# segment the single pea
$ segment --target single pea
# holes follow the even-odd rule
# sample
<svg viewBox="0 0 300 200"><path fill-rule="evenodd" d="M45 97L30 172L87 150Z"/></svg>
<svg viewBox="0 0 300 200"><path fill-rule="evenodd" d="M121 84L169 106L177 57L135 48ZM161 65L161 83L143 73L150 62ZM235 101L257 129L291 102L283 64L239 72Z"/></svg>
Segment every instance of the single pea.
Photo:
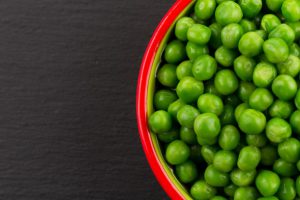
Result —
<svg viewBox="0 0 300 200"><path fill-rule="evenodd" d="M177 114L181 107L182 107L186 104L181 100L179 99L175 101L169 105L168 109L168 113L171 115L173 119L177 119Z"/></svg>
<svg viewBox="0 0 300 200"><path fill-rule="evenodd" d="M193 129L194 128L190 128L182 126L180 129L180 139L185 142L185 143L190 145L197 144L197 138L195 133Z"/></svg>
<svg viewBox="0 0 300 200"><path fill-rule="evenodd" d="M286 20L286 21L295 22L300 20L300 2L297 0L287 0L282 3L282 5L281 10L282 14Z"/></svg>
<svg viewBox="0 0 300 200"><path fill-rule="evenodd" d="M223 187L229 184L229 175L226 173L220 171L216 169L213 165L209 165L205 170L204 174L204 178L206 182L210 185L214 187Z"/></svg>
<svg viewBox="0 0 300 200"><path fill-rule="evenodd" d="M257 199L259 200L280 200L278 198L274 196L269 196L271 197L263 197Z"/></svg>
<svg viewBox="0 0 300 200"><path fill-rule="evenodd" d="M216 196L210 199L211 200L228 200L224 197L220 196Z"/></svg>
<svg viewBox="0 0 300 200"><path fill-rule="evenodd" d="M190 41L200 45L204 45L207 44L210 39L211 35L211 31L207 26L200 24L194 24L188 29L187 33L187 37L188 41Z"/></svg>
<svg viewBox="0 0 300 200"><path fill-rule="evenodd" d="M196 102L198 98L202 93L203 95L204 87L204 86L202 82L200 81L198 81L192 77L184 77L184 78L180 80L176 88L176 91L179 98L186 103L189 103Z"/></svg>
<svg viewBox="0 0 300 200"><path fill-rule="evenodd" d="M172 64L166 64L159 68L157 75L157 78L159 82L163 85L167 87L176 87L178 80L176 74L176 66Z"/></svg>
<svg viewBox="0 0 300 200"><path fill-rule="evenodd" d="M195 163L189 160L185 162L176 166L175 171L177 176L182 183L190 183L194 181L197 178L198 174L197 165L196 167Z"/></svg>
<svg viewBox="0 0 300 200"><path fill-rule="evenodd" d="M296 165L292 163L286 162L286 161L282 159L277 159L279 160L276 160L273 166L273 171L277 173L279 175L284 177L288 177L293 176L299 173L298 172Z"/></svg>
<svg viewBox="0 0 300 200"><path fill-rule="evenodd" d="M255 85L254 84L250 82L242 81L239 86L238 93L239 98L244 102L248 102L249 99L252 94L256 89Z"/></svg>
<svg viewBox="0 0 300 200"><path fill-rule="evenodd" d="M234 196L234 200L257 200L257 199L259 195L257 191L254 187L246 186L248 187L239 187L235 192Z"/></svg>
<svg viewBox="0 0 300 200"><path fill-rule="evenodd" d="M269 38L280 38L284 40L288 45L290 45L294 42L295 38L295 33L293 29L289 26L286 24L280 24L272 30L269 34Z"/></svg>
<svg viewBox="0 0 300 200"><path fill-rule="evenodd" d="M231 23L237 23L242 19L243 15L243 13L241 7L236 3L232 1L225 1L218 5L215 12L215 16L216 20L220 25L224 26Z"/></svg>
<svg viewBox="0 0 300 200"><path fill-rule="evenodd" d="M267 170L262 170L258 175L256 178L256 186L260 193L264 196L271 196L275 194L278 190L280 186L280 177L275 173L271 171Z"/></svg>
<svg viewBox="0 0 300 200"><path fill-rule="evenodd" d="M166 61L167 62L171 64L177 64L184 60L186 56L185 46L184 43L178 40L172 40L166 47L164 53L164 57Z"/></svg>
<svg viewBox="0 0 300 200"><path fill-rule="evenodd" d="M272 118L277 117L281 118L286 119L290 116L293 111L293 105L289 102L278 100L276 100L271 106L269 109L269 113Z"/></svg>
<svg viewBox="0 0 300 200"><path fill-rule="evenodd" d="M241 169L236 169L232 171L230 175L231 179L232 182L236 185L240 187L247 186L251 185L255 179L256 174L256 170L247 171L239 170Z"/></svg>
<svg viewBox="0 0 300 200"><path fill-rule="evenodd" d="M188 60L186 61L184 61L179 64L176 69L176 75L178 79L179 80L180 80L184 77L189 76L193 76L192 71L192 62Z"/></svg>
<svg viewBox="0 0 300 200"><path fill-rule="evenodd" d="M292 128L293 132L294 132L299 135L300 135L300 110L297 110L293 112L290 118L290 124Z"/></svg>
<svg viewBox="0 0 300 200"><path fill-rule="evenodd" d="M267 32L268 33L269 33L276 27L281 24L281 21L280 20L276 15L272 14L267 14L263 16L261 20L261 28Z"/></svg>
<svg viewBox="0 0 300 200"><path fill-rule="evenodd" d="M254 84L258 87L268 87L276 77L277 76L277 72L275 67L273 64L265 62L261 62L256 65L256 66L253 73L253 80Z"/></svg>
<svg viewBox="0 0 300 200"><path fill-rule="evenodd" d="M197 108L194 107L190 105L185 105L178 111L177 116L177 118L180 125L183 126L190 128L193 128L194 124L194 122L196 118L200 113Z"/></svg>
<svg viewBox="0 0 300 200"><path fill-rule="evenodd" d="M213 94L217 96L222 97L222 96L215 87L213 80L209 80L211 81L207 81L204 87L205 88L205 92L203 93L208 93Z"/></svg>
<svg viewBox="0 0 300 200"><path fill-rule="evenodd" d="M261 11L262 7L262 1L260 0L239 0L239 5L240 5L244 15L244 17L249 18L253 18Z"/></svg>
<svg viewBox="0 0 300 200"><path fill-rule="evenodd" d="M188 57L191 61L195 60L197 57L202 55L210 53L209 52L209 50L207 46L205 45L199 45L195 43L189 41L188 43L187 41L186 49L186 53Z"/></svg>
<svg viewBox="0 0 300 200"><path fill-rule="evenodd" d="M217 193L217 190L213 187L211 186L203 180L198 180L200 181L196 181L191 187L190 191L192 198L194 198L196 200L209 200L209 199L214 197Z"/></svg>
<svg viewBox="0 0 300 200"><path fill-rule="evenodd" d="M198 98L197 105L201 113L213 113L219 116L223 111L223 103L221 98L217 96L212 94L207 93L202 95Z"/></svg>
<svg viewBox="0 0 300 200"><path fill-rule="evenodd" d="M244 31L244 33L252 31L255 31L256 29L256 23L255 25L254 21L251 21L246 19L242 19L239 24L241 25Z"/></svg>
<svg viewBox="0 0 300 200"><path fill-rule="evenodd" d="M247 109L242 112L237 120L238 122L238 124L241 130L247 134L257 134L261 133L264 129L266 125L266 118L264 114L263 113L253 109Z"/></svg>
<svg viewBox="0 0 300 200"><path fill-rule="evenodd" d="M271 142L278 143L280 143L291 136L292 132L291 127L288 122L287 123L284 119L278 118L271 118L273 119L269 120L266 126L266 134L268 138Z"/></svg>
<svg viewBox="0 0 300 200"><path fill-rule="evenodd" d="M175 30L175 35L178 39L182 41L186 41L187 39L187 31L194 23L195 25L195 21L192 18L188 17L184 17L180 18L176 23Z"/></svg>
<svg viewBox="0 0 300 200"><path fill-rule="evenodd" d="M247 56L242 55L238 57L234 60L234 70L236 74L241 80L246 81L251 81L252 79L254 69L256 64L254 59L246 57Z"/></svg>
<svg viewBox="0 0 300 200"><path fill-rule="evenodd" d="M300 48L298 44L294 43L290 45L290 50L289 48L290 54L291 55L293 55L298 57L299 55L300 57Z"/></svg>
<svg viewBox="0 0 300 200"><path fill-rule="evenodd" d="M264 30L258 29L260 30L255 30L254 32L258 34L263 40L266 40L267 38L267 32Z"/></svg>
<svg viewBox="0 0 300 200"><path fill-rule="evenodd" d="M211 34L210 43L209 41L210 46L214 48L215 49L216 49L222 45L221 37L221 33L222 27L217 23L212 23L209 27L211 30Z"/></svg>
<svg viewBox="0 0 300 200"><path fill-rule="evenodd" d="M276 12L280 10L283 2L285 0L266 0L267 7L272 11Z"/></svg>
<svg viewBox="0 0 300 200"><path fill-rule="evenodd" d="M261 134L257 135L246 135L246 140L248 145L253 146L259 147L260 148L266 145L267 141L267 139L265 135Z"/></svg>
<svg viewBox="0 0 300 200"><path fill-rule="evenodd" d="M159 110L150 115L149 120L149 126L151 130L155 133L161 133L170 131L172 127L172 120L171 115L167 112L163 110Z"/></svg>
<svg viewBox="0 0 300 200"><path fill-rule="evenodd" d="M298 109L300 110L300 89L299 89L296 94L295 100L295 104Z"/></svg>
<svg viewBox="0 0 300 200"><path fill-rule="evenodd" d="M281 181L281 182L277 195L278 196L280 200L294 200L296 196L296 192L295 181L291 178L283 178Z"/></svg>
<svg viewBox="0 0 300 200"><path fill-rule="evenodd" d="M213 162L213 166L219 171L227 173L231 171L235 165L237 159L235 154L231 151L224 150L220 150L215 154Z"/></svg>
<svg viewBox="0 0 300 200"><path fill-rule="evenodd" d="M222 65L222 66L227 67L232 66L234 61L237 56L237 52L233 50L227 48L223 46L220 46L215 52L215 57L216 61Z"/></svg>
<svg viewBox="0 0 300 200"><path fill-rule="evenodd" d="M216 75L214 79L214 83L217 90L223 95L228 95L234 93L238 88L238 80L233 71L231 70L220 70Z"/></svg>
<svg viewBox="0 0 300 200"><path fill-rule="evenodd" d="M235 126L231 125L227 125L222 128L219 138L219 142L218 140L220 147L224 150L234 150L238 145L240 141L240 134L238 130Z"/></svg>
<svg viewBox="0 0 300 200"><path fill-rule="evenodd" d="M272 166L277 159L277 149L274 147L270 145L268 145L266 146L261 148L261 164L265 166Z"/></svg>
<svg viewBox="0 0 300 200"><path fill-rule="evenodd" d="M240 104L236 107L234 115L235 115L235 118L237 122L243 112L247 109L250 108L248 104L247 103L244 103Z"/></svg>
<svg viewBox="0 0 300 200"><path fill-rule="evenodd" d="M169 143L166 149L166 156L165 154L166 159L170 164L175 165L181 164L185 162L188 158L190 154L190 149L187 144L180 140L176 140L170 143Z"/></svg>
<svg viewBox="0 0 300 200"><path fill-rule="evenodd" d="M244 31L241 25L234 23L230 24L229 24L224 27L221 32L221 39L224 46L224 47L229 48L236 48L240 39L244 33Z"/></svg>
<svg viewBox="0 0 300 200"><path fill-rule="evenodd" d="M229 95L223 98L223 102L224 100L225 104L228 104L236 107L236 106L240 104L241 102L239 98L236 94L231 94L233 95Z"/></svg>
<svg viewBox="0 0 300 200"><path fill-rule="evenodd" d="M255 32L246 32L241 38L238 45L238 48L241 53L242 54L248 57L252 57L258 55L262 50L263 45L264 41L261 37L260 35Z"/></svg>
<svg viewBox="0 0 300 200"><path fill-rule="evenodd" d="M202 81L211 79L216 72L217 70L217 63L215 59L209 55L202 55L195 59L195 60L192 67L192 73L196 80Z"/></svg>
<svg viewBox="0 0 300 200"><path fill-rule="evenodd" d="M207 139L214 138L219 134L221 127L220 121L216 114L210 113L203 113L205 114L200 114L195 120L194 125L194 129L197 136L200 136Z"/></svg>
<svg viewBox="0 0 300 200"><path fill-rule="evenodd" d="M167 110L170 104L177 100L178 99L176 93L174 91L162 89L163 90L158 90L154 95L154 105L157 111L158 110Z"/></svg>
<svg viewBox="0 0 300 200"><path fill-rule="evenodd" d="M195 15L200 19L204 20L208 20L213 14L215 10L216 6L216 1L214 0L198 0L195 5L194 7Z"/></svg>
<svg viewBox="0 0 300 200"><path fill-rule="evenodd" d="M194 145L190 147L190 161L191 159L194 163L199 164L204 162L202 161L204 161L202 156L201 153L201 146L199 145Z"/></svg>
<svg viewBox="0 0 300 200"><path fill-rule="evenodd" d="M224 188L224 192L227 196L232 197L233 197L235 192L238 187L239 186L233 185L235 184L231 184L229 185Z"/></svg>
<svg viewBox="0 0 300 200"><path fill-rule="evenodd" d="M273 63L278 63L283 62L287 59L289 54L289 50L288 46L285 42L285 41L279 38L270 38L263 43L263 50L268 60Z"/></svg>
<svg viewBox="0 0 300 200"><path fill-rule="evenodd" d="M216 153L219 150L216 147L208 145L203 145L201 149L201 154L207 164L212 164L214 159L214 157Z"/></svg>
<svg viewBox="0 0 300 200"><path fill-rule="evenodd" d="M222 114L219 116L221 124L222 124L222 126L230 124L234 124L235 122L234 110L234 106L230 104L226 104L224 107Z"/></svg>
<svg viewBox="0 0 300 200"><path fill-rule="evenodd" d="M288 138L288 139L284 141L278 145L278 153L280 157L284 160L288 162L295 163L300 159L300 142L295 138Z"/></svg>
<svg viewBox="0 0 300 200"><path fill-rule="evenodd" d="M264 111L266 110L272 105L273 101L273 97L270 91L264 88L258 88L256 89L255 89L249 98L249 103L250 107L259 111Z"/></svg>
<svg viewBox="0 0 300 200"><path fill-rule="evenodd" d="M170 131L161 133L157 135L157 136L159 140L160 141L164 143L171 143L173 141L178 139L179 137L179 133L178 128L174 127L176 128L172 128Z"/></svg>
<svg viewBox="0 0 300 200"><path fill-rule="evenodd" d="M297 92L297 84L293 77L292 77L288 75L278 75L274 80L272 84L272 90L275 95L281 100L287 101L290 100L295 97L295 96Z"/></svg>
<svg viewBox="0 0 300 200"><path fill-rule="evenodd" d="M287 22L287 26L288 24L290 28L291 27L294 31L295 35L295 39L298 40L300 37L300 22Z"/></svg>
<svg viewBox="0 0 300 200"><path fill-rule="evenodd" d="M239 168L240 169L246 171L254 170L257 166L259 163L261 159L261 155L260 151L257 147L251 146L247 146L243 148L242 149L239 154L238 158L237 165Z"/></svg>
<svg viewBox="0 0 300 200"><path fill-rule="evenodd" d="M213 145L217 143L217 137L207 138L204 137L200 135L197 135L197 140L198 144L202 145L200 146L207 145Z"/></svg>

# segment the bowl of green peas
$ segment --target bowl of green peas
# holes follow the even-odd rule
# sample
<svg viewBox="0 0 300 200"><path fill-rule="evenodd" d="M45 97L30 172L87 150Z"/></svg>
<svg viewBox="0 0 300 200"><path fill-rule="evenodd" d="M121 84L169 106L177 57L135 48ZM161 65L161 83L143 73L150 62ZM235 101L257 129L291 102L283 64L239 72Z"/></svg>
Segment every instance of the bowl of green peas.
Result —
<svg viewBox="0 0 300 200"><path fill-rule="evenodd" d="M300 200L300 25L300 0L177 0L159 24L150 41L144 56L140 70L137 87L136 104L137 121L141 140L146 156L154 174L168 195L173 199L224 200L228 199L241 200Z"/></svg>

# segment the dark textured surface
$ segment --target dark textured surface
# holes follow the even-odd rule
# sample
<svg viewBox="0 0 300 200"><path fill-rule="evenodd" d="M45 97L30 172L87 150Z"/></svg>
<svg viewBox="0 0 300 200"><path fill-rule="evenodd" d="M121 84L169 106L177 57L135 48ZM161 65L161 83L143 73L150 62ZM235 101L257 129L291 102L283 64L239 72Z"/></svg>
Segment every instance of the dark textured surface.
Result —
<svg viewBox="0 0 300 200"><path fill-rule="evenodd" d="M135 90L138 71L143 52L155 26L174 1L148 0L31 0L22 1L5 0L0 2L0 130L0 199L11 200L45 200L136 199L168 199L155 179L147 163L139 141L135 118Z"/></svg>

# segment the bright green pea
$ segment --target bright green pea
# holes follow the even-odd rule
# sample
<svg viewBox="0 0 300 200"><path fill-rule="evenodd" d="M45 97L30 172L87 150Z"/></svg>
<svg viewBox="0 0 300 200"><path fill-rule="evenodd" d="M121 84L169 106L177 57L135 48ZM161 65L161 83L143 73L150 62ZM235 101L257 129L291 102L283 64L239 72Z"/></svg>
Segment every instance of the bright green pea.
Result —
<svg viewBox="0 0 300 200"><path fill-rule="evenodd" d="M186 103L189 103L196 102L198 98L202 93L203 95L204 87L204 86L202 82L200 81L198 81L192 77L184 77L184 78L180 80L176 88L176 91L179 98Z"/></svg>
<svg viewBox="0 0 300 200"><path fill-rule="evenodd" d="M254 84L250 82L242 81L239 86L238 93L239 98L244 102L248 102L249 99L252 94L255 90L256 88Z"/></svg>
<svg viewBox="0 0 300 200"><path fill-rule="evenodd" d="M266 134L268 138L271 142L278 143L280 143L291 136L292 132L291 127L288 122L287 123L284 119L278 118L271 118L273 119L269 120L266 126Z"/></svg>
<svg viewBox="0 0 300 200"><path fill-rule="evenodd" d="M244 31L244 33L252 31L255 31L256 29L256 24L252 21L246 19L242 19L239 24L241 25Z"/></svg>
<svg viewBox="0 0 300 200"><path fill-rule="evenodd" d="M298 44L294 43L290 45L290 50L289 48L290 54L291 55L293 55L299 57L300 55L300 48Z"/></svg>
<svg viewBox="0 0 300 200"><path fill-rule="evenodd" d="M219 138L219 142L218 140L220 147L224 150L234 150L238 145L240 141L240 134L238 130L235 126L231 125L227 125L222 128Z"/></svg>
<svg viewBox="0 0 300 200"><path fill-rule="evenodd" d="M280 24L272 30L269 34L269 38L280 38L284 40L288 45L290 45L294 42L295 38L295 33L293 29L289 26L286 24Z"/></svg>
<svg viewBox="0 0 300 200"><path fill-rule="evenodd" d="M294 200L296 196L296 192L295 181L291 178L283 178L281 181L281 183L279 189L277 193L277 197L278 196L280 200Z"/></svg>
<svg viewBox="0 0 300 200"><path fill-rule="evenodd" d="M281 6L284 0L266 0L267 7L272 11L276 12L280 10L281 8Z"/></svg>
<svg viewBox="0 0 300 200"><path fill-rule="evenodd" d="M193 76L192 71L192 62L188 60L189 61L184 61L179 64L176 69L176 75L178 79L179 80L180 80L184 77L189 76Z"/></svg>
<svg viewBox="0 0 300 200"><path fill-rule="evenodd" d="M194 8L195 14L199 19L206 20L210 18L213 14L215 10L216 6L216 1L214 0L198 0L196 3Z"/></svg>
<svg viewBox="0 0 300 200"><path fill-rule="evenodd" d="M200 114L195 120L194 124L194 128L195 132L197 135L207 139L214 138L219 134L221 127L220 121L216 114L210 113L203 113L205 114Z"/></svg>
<svg viewBox="0 0 300 200"><path fill-rule="evenodd" d="M242 149L239 154L238 158L237 165L239 168L240 169L246 171L254 170L257 166L259 163L261 159L261 155L260 151L257 147L251 146L247 146L243 148Z"/></svg>
<svg viewBox="0 0 300 200"><path fill-rule="evenodd" d="M258 88L256 89L255 89L249 98L249 103L250 107L259 111L264 111L266 110L272 105L273 101L273 97L270 91L264 88Z"/></svg>
<svg viewBox="0 0 300 200"><path fill-rule="evenodd" d="M230 24L229 24L224 27L221 32L221 40L223 44L224 47L229 48L236 48L240 39L244 33L244 31L241 25L234 23Z"/></svg>
<svg viewBox="0 0 300 200"><path fill-rule="evenodd" d="M170 104L177 100L177 96L175 92L170 90L166 90L164 89L162 90L158 90L154 95L154 105L157 111L158 110L167 110Z"/></svg>
<svg viewBox="0 0 300 200"><path fill-rule="evenodd" d="M192 67L192 73L196 80L202 81L211 79L214 74L216 73L217 69L217 63L215 59L209 55L202 55L195 59L195 60Z"/></svg>
<svg viewBox="0 0 300 200"><path fill-rule="evenodd" d="M239 187L235 192L234 196L234 200L257 200L257 199L259 195L257 191L254 187L250 187L248 186L246 187Z"/></svg>
<svg viewBox="0 0 300 200"><path fill-rule="evenodd" d="M280 186L280 177L275 173L271 171L267 170L262 170L258 175L256 178L256 186L260 193L264 196L271 196L275 194L278 190Z"/></svg>
<svg viewBox="0 0 300 200"><path fill-rule="evenodd" d="M196 200L209 200L209 199L214 197L217 193L217 190L213 187L211 186L203 180L198 180L200 181L195 182L192 186L190 190L191 196Z"/></svg>
<svg viewBox="0 0 300 200"><path fill-rule="evenodd" d="M224 197L220 196L216 196L210 199L211 200L228 200Z"/></svg>
<svg viewBox="0 0 300 200"><path fill-rule="evenodd" d="M278 75L274 80L272 84L272 90L275 95L281 100L287 101L290 100L295 97L295 96L297 92L297 84L293 77L292 77L288 75Z"/></svg>
<svg viewBox="0 0 300 200"><path fill-rule="evenodd" d="M159 68L157 75L157 78L160 83L165 86L170 87L176 87L178 80L176 74L176 66L171 64L166 64Z"/></svg>
<svg viewBox="0 0 300 200"><path fill-rule="evenodd" d="M293 111L293 105L289 102L278 100L276 100L271 106L269 109L269 113L271 117L277 117L281 118L286 119L290 116Z"/></svg>
<svg viewBox="0 0 300 200"><path fill-rule="evenodd" d="M244 103L240 104L236 107L234 115L235 115L235 118L237 122L243 112L247 109L250 108L248 104L247 103Z"/></svg>
<svg viewBox="0 0 300 200"><path fill-rule="evenodd" d="M256 174L256 170L247 171L239 170L241 169L236 169L232 171L230 175L231 179L232 182L236 185L241 187L246 186L250 186L248 185L252 184L255 179Z"/></svg>
<svg viewBox="0 0 300 200"><path fill-rule="evenodd" d="M190 149L183 141L179 140L176 140L170 143L169 143L166 149L166 156L165 154L166 159L170 164L175 165L181 164L185 162L188 158L190 154Z"/></svg>
<svg viewBox="0 0 300 200"><path fill-rule="evenodd" d="M258 148L265 146L267 142L267 139L265 135L261 134L257 135L246 135L246 140L248 145L253 146L260 147Z"/></svg>
<svg viewBox="0 0 300 200"><path fill-rule="evenodd" d="M233 185L235 184L231 184L229 185L224 188L224 192L227 196L232 197L233 197L235 192L238 187L239 186Z"/></svg>
<svg viewBox="0 0 300 200"><path fill-rule="evenodd" d="M175 35L178 39L182 41L186 41L187 39L187 31L194 23L195 25L195 22L192 18L188 17L183 17L177 21L175 28Z"/></svg>
<svg viewBox="0 0 300 200"><path fill-rule="evenodd" d="M247 109L242 112L237 120L238 122L238 124L241 130L247 134L257 134L261 133L264 129L266 124L266 118L264 114L263 113L253 109Z"/></svg>
<svg viewBox="0 0 300 200"><path fill-rule="evenodd" d="M247 56L242 55L238 57L234 60L234 70L236 74L241 80L246 81L251 81L252 79L254 69L256 64L254 59L246 57Z"/></svg>
<svg viewBox="0 0 300 200"><path fill-rule="evenodd" d="M289 50L288 46L285 42L285 41L279 38L270 38L263 43L263 50L268 60L273 63L278 63L283 62L288 58L289 54Z"/></svg>
<svg viewBox="0 0 300 200"><path fill-rule="evenodd" d="M169 105L168 109L168 113L171 115L173 119L177 119L177 114L181 107L182 107L186 104L181 100L179 99L175 101Z"/></svg>
<svg viewBox="0 0 300 200"><path fill-rule="evenodd" d="M148 123L150 128L154 133L158 133L159 134L161 133L170 131L172 127L172 120L171 115L167 112L163 110L159 110L150 115Z"/></svg>
<svg viewBox="0 0 300 200"><path fill-rule="evenodd" d="M186 183L190 183L194 181L197 178L198 174L197 165L196 167L195 163L189 160L185 162L176 166L175 171L177 176L181 182Z"/></svg>
<svg viewBox="0 0 300 200"><path fill-rule="evenodd" d="M260 0L239 0L239 3L243 12L244 16L244 17L249 18L253 18L259 13L262 8L262 1Z"/></svg>
<svg viewBox="0 0 300 200"><path fill-rule="evenodd" d="M224 126L224 125L233 124L235 123L234 108L234 106L230 104L226 104L224 107L222 114L219 116L221 124Z"/></svg>
<svg viewBox="0 0 300 200"><path fill-rule="evenodd" d="M185 105L178 111L177 115L177 119L180 125L190 128L193 128L194 124L194 121L196 118L200 113L196 108L190 105Z"/></svg>
<svg viewBox="0 0 300 200"><path fill-rule="evenodd" d="M285 161L286 160L281 159L277 159L279 160L276 160L273 166L273 171L277 173L278 175L286 177L294 176L294 175L298 174L298 171L295 164L290 163Z"/></svg>
<svg viewBox="0 0 300 200"><path fill-rule="evenodd" d="M222 27L218 23L214 23L209 26L209 27L211 30L211 34L210 43L209 41L210 46L214 48L215 49L216 49L222 45L221 37L221 33Z"/></svg>
<svg viewBox="0 0 300 200"><path fill-rule="evenodd" d="M213 145L217 143L217 137L207 138L204 137L200 135L197 135L197 140L198 144L203 145L201 146L206 145Z"/></svg>
<svg viewBox="0 0 300 200"><path fill-rule="evenodd" d="M233 50L227 48L223 46L220 46L215 52L215 58L219 64L220 63L222 66L227 67L232 66L234 61L237 56L237 52Z"/></svg>
<svg viewBox="0 0 300 200"><path fill-rule="evenodd" d="M214 157L216 153L219 150L216 147L208 145L203 145L201 149L201 154L207 164L212 164L214 159Z"/></svg>
<svg viewBox="0 0 300 200"><path fill-rule="evenodd" d="M178 139L179 137L179 132L177 128L176 127L170 130L171 131L161 133L157 135L157 136L159 140L160 141L164 143L169 143L173 141Z"/></svg>
<svg viewBox="0 0 300 200"><path fill-rule="evenodd" d="M287 22L287 25L292 28L295 34L295 38L297 41L300 37L300 22L296 21L298 22Z"/></svg>
<svg viewBox="0 0 300 200"><path fill-rule="evenodd" d="M290 124L292 128L293 132L294 132L299 135L300 135L300 110L295 110L297 111L293 112L290 118Z"/></svg>
<svg viewBox="0 0 300 200"><path fill-rule="evenodd" d="M275 28L282 23L281 22L280 20L276 15L272 14L267 14L263 16L261 20L261 28L264 30L268 33L269 33Z"/></svg>
<svg viewBox="0 0 300 200"><path fill-rule="evenodd" d="M266 146L261 148L261 164L263 164L265 166L270 166L274 164L274 163L277 159L277 149L274 147L270 145Z"/></svg>
<svg viewBox="0 0 300 200"><path fill-rule="evenodd" d="M199 145L193 145L192 147L191 145L190 152L190 158L194 163L199 164L204 162L202 161L204 161L202 156L201 153L201 146Z"/></svg>
<svg viewBox="0 0 300 200"><path fill-rule="evenodd" d="M248 57L252 57L258 55L262 50L263 45L264 41L261 37L260 35L255 32L246 32L241 38L238 45L239 50L241 53L242 54Z"/></svg>
<svg viewBox="0 0 300 200"><path fill-rule="evenodd" d="M288 162L295 163L300 159L300 141L299 143L298 139L292 138L288 138L288 139L284 141L278 145L278 153L280 157L284 160Z"/></svg>
<svg viewBox="0 0 300 200"><path fill-rule="evenodd" d="M231 171L235 165L237 159L235 154L231 151L224 150L220 150L215 154L213 162L213 166L219 171L227 173Z"/></svg>
<svg viewBox="0 0 300 200"><path fill-rule="evenodd" d="M223 111L223 103L221 98L217 96L212 94L207 93L202 95L198 98L197 105L201 113L213 113L219 116Z"/></svg>
<svg viewBox="0 0 300 200"><path fill-rule="evenodd" d="M209 52L209 50L207 46L205 45L199 45L195 43L191 42L187 42L186 48L186 52L188 57L191 61L195 60L197 57L202 55L210 53Z"/></svg>
<svg viewBox="0 0 300 200"><path fill-rule="evenodd" d="M194 128L190 128L182 126L180 129L180 139L186 143L187 144L194 145L192 144L197 144L197 138L195 133L193 129Z"/></svg>
<svg viewBox="0 0 300 200"><path fill-rule="evenodd" d="M297 56L291 55L290 54L286 61L277 64L277 67L279 74L286 74L291 76L294 77L298 75L300 71L300 60Z"/></svg>
<svg viewBox="0 0 300 200"><path fill-rule="evenodd" d="M164 53L164 57L167 63L173 64L177 64L184 60L186 56L185 46L184 43L178 40L172 40L166 47Z"/></svg>
<svg viewBox="0 0 300 200"><path fill-rule="evenodd" d="M282 5L281 10L282 14L286 20L286 21L295 22L300 20L300 2L297 0L285 0Z"/></svg>
<svg viewBox="0 0 300 200"><path fill-rule="evenodd" d="M253 80L254 84L258 87L266 87L270 85L277 75L277 72L275 67L273 64L265 62L261 62L256 65L256 66L253 73Z"/></svg>
<svg viewBox="0 0 300 200"><path fill-rule="evenodd" d="M214 83L217 90L223 95L228 95L234 93L238 88L238 80L233 71L231 70L220 70L216 75L214 79Z"/></svg>
<svg viewBox="0 0 300 200"><path fill-rule="evenodd" d="M223 187L229 184L229 175L226 173L220 171L216 169L213 165L209 165L206 169L204 173L204 178L206 182L210 185L214 187Z"/></svg>
<svg viewBox="0 0 300 200"><path fill-rule="evenodd" d="M210 39L211 35L211 30L207 27L205 25L199 24L194 24L188 29L187 33L187 37L188 41L194 42L195 43L199 45L203 45L207 44Z"/></svg>
<svg viewBox="0 0 300 200"><path fill-rule="evenodd" d="M295 100L295 104L298 109L300 110L300 89L299 89L296 94Z"/></svg>
<svg viewBox="0 0 300 200"><path fill-rule="evenodd" d="M237 23L242 19L243 15L243 13L241 7L236 3L232 1L225 1L218 5L215 12L215 16L216 20L220 25L224 26L231 23Z"/></svg>

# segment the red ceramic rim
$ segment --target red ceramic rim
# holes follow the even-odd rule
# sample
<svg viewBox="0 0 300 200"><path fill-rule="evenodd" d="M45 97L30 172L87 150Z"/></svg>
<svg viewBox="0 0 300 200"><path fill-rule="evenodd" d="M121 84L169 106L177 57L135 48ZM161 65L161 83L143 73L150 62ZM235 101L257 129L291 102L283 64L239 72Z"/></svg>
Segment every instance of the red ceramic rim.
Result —
<svg viewBox="0 0 300 200"><path fill-rule="evenodd" d="M148 127L147 120L147 105L148 83L152 65L157 52L162 41L171 26L178 16L193 0L178 0L171 8L164 17L156 29L149 43L143 58L139 73L136 96L136 111L138 127L141 141L145 153L150 166L157 179L171 199L184 199L184 196L179 192L174 184L169 178L160 162L158 157L155 151Z"/></svg>

